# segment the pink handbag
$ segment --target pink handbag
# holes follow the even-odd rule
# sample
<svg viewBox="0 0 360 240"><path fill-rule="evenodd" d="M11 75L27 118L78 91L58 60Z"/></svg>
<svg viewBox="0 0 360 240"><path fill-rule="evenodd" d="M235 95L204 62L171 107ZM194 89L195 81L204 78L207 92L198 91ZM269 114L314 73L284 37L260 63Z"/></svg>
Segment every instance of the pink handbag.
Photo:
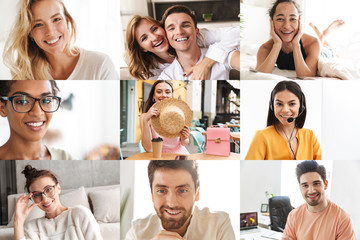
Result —
<svg viewBox="0 0 360 240"><path fill-rule="evenodd" d="M230 156L230 128L221 128L212 126L208 128L207 129L206 137L205 152L206 154L224 156Z"/></svg>

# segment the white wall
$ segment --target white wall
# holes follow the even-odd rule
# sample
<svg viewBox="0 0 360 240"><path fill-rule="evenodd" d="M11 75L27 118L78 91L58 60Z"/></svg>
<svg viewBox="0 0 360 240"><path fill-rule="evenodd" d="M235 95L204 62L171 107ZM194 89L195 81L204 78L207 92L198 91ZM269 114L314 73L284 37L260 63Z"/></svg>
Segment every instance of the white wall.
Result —
<svg viewBox="0 0 360 240"><path fill-rule="evenodd" d="M266 80L240 80L241 98L241 104L240 108L241 116L241 159L244 159L254 135L257 130L265 129L266 125L270 96L271 92L275 86L280 81ZM322 148L322 129L321 131L322 117L322 81L296 81L302 89L306 98L307 110L306 120L304 126L306 128L313 130Z"/></svg>
<svg viewBox="0 0 360 240"><path fill-rule="evenodd" d="M240 190L240 208L241 212L260 212L261 204L266 203L267 205L268 200L265 194L266 191L271 194L278 196L280 195L281 185L281 165L282 161L240 161L240 181L241 185Z"/></svg>
<svg viewBox="0 0 360 240"><path fill-rule="evenodd" d="M358 185L360 178L359 174L360 170L360 161L334 161L333 178L332 187L331 200L342 208L348 213L349 213L353 221L355 231L358 239L360 238L360 205L357 203L360 198L360 193Z"/></svg>
<svg viewBox="0 0 360 240"><path fill-rule="evenodd" d="M346 81L332 81L328 80L324 81L323 98L323 102L324 102L322 111L323 115L322 124L322 135L323 143L322 141L323 159L340 160L360 160L359 145L358 137L360 134L360 127L359 123L360 115L360 108L358 107L360 99L359 95L360 83L359 81L352 80Z"/></svg>

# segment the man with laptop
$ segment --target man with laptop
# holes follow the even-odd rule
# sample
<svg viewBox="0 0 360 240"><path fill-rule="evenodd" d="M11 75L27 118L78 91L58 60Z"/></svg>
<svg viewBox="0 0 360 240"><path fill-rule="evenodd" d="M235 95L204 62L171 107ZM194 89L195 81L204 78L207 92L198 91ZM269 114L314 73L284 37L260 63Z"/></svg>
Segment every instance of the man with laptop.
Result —
<svg viewBox="0 0 360 240"><path fill-rule="evenodd" d="M291 211L288 216L287 221L283 235L283 240L313 240L317 239L336 240L356 240L356 237L354 229L350 216L342 209L334 203L327 199L325 195L325 191L328 186L328 180L326 180L326 170L324 166L320 165L315 161L304 161L297 165L296 170L297 179L299 183L301 193L306 202L299 207Z"/></svg>
<svg viewBox="0 0 360 240"><path fill-rule="evenodd" d="M156 160L150 162L148 166L148 176L150 185L152 201L153 201L156 214L152 214L142 219L138 219L132 222L132 226L126 236L126 240L177 240L235 240L235 235L231 225L229 215L224 212L212 212L207 208L200 209L193 204L199 200L200 186L198 171L198 165L196 161L184 160L173 161L175 160L163 161Z"/></svg>

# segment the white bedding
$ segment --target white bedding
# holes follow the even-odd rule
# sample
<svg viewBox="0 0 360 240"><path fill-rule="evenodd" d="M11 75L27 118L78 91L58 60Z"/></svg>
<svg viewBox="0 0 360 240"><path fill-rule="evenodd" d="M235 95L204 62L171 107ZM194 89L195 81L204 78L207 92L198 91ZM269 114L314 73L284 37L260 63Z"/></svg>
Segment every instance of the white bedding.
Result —
<svg viewBox="0 0 360 240"><path fill-rule="evenodd" d="M293 70L281 70L278 68L276 66L271 74L258 72L255 71L256 63L256 55L260 45L256 44L241 44L240 51L240 79L255 80L272 80L279 79L277 80L296 79L296 72ZM360 79L360 59L355 59L336 58L330 59L320 58L318 64L318 77L305 79L318 79L319 77L328 78L335 78L344 80L351 79Z"/></svg>

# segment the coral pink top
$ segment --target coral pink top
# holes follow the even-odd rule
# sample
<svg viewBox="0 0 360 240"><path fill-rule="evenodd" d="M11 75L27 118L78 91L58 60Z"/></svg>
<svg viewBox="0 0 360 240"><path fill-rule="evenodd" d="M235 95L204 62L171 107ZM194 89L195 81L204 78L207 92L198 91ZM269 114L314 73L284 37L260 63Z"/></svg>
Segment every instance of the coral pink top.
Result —
<svg viewBox="0 0 360 240"><path fill-rule="evenodd" d="M168 138L161 136L153 129L152 125L150 125L151 132L152 136L152 138L156 138L161 137L163 140L162 152L165 153L184 154L188 155L189 153L185 146L181 145L181 142L180 137L172 138Z"/></svg>

